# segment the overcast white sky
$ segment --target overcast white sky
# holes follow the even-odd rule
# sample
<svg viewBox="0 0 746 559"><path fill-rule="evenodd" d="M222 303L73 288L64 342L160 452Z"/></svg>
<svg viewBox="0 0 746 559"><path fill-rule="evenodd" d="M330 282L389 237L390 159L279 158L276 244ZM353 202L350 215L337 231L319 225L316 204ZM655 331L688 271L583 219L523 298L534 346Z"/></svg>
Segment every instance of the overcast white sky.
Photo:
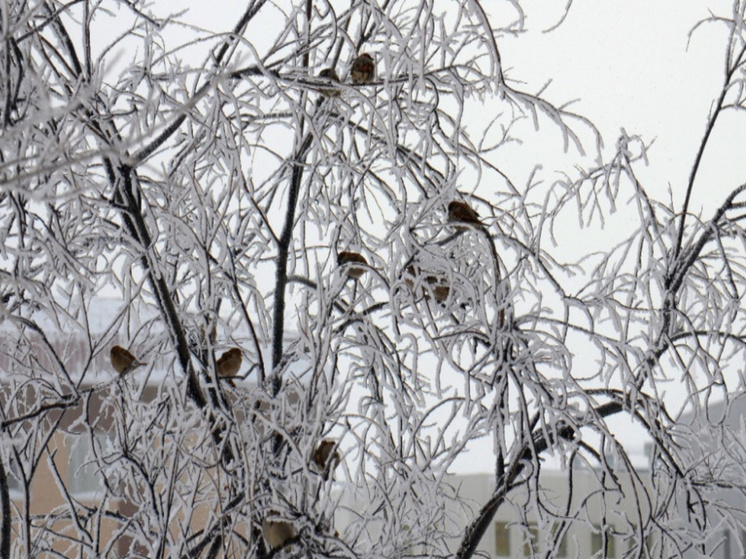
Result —
<svg viewBox="0 0 746 559"><path fill-rule="evenodd" d="M640 172L650 189L661 197L670 184L676 201L681 202L696 151L704 131L708 112L722 85L727 30L724 25L708 24L699 28L690 38L689 33L698 22L708 17L711 11L717 15L728 15L731 5L729 1L673 0L575 0L566 21L557 29L548 33L541 32L559 20L564 2L526 1L527 26L534 29L524 36L503 38L499 45L509 77L524 81L529 91L552 80L545 96L556 105L577 99L572 109L590 119L601 131L607 150L613 149L621 127L629 134L639 134L647 142L656 140L649 154L650 166ZM734 127L744 117L731 114L716 130L701 169L700 188L695 191L691 209L696 211L703 206L707 214L717 200L712 191L725 192L746 180L746 164L741 152L746 133Z"/></svg>

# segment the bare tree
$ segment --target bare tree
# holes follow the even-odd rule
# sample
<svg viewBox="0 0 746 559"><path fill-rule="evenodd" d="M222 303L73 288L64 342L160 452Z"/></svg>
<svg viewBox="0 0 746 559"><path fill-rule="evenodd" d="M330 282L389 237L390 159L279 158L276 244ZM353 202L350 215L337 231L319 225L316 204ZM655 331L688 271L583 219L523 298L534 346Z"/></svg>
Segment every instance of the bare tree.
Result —
<svg viewBox="0 0 746 559"><path fill-rule="evenodd" d="M709 19L730 31L722 92L712 108L681 206L655 198L635 173L648 157L645 139L622 133L614 156L605 162L592 123L520 88L502 73L499 37L524 30L521 4L507 1L508 20L480 0L444 3L401 0L344 3L249 0L232 29L209 33L155 3L7 0L0 5L2 32L0 166L0 348L3 445L0 449L0 556L275 557L472 557L499 510L509 505L537 518L541 529L531 554L553 557L567 531L580 525L627 541L627 557L669 557L706 552L707 536L721 526L744 528L743 428L727 411L744 388L744 186L733 185L712 217L690 214L689 201L711 132L726 114L744 108L744 5L735 1L731 15ZM494 162L525 118L534 119L543 134L561 134L568 154L590 150L599 163L549 185L533 178L521 185ZM495 490L473 509L461 500L444 475L460 455L476 448L493 454ZM622 415L647 429L658 457L649 473L636 464L608 420ZM541 486L542 459L558 457L568 477L569 498L556 499ZM571 260L563 246L588 233L608 236L608 250ZM634 517L610 508L597 520L588 516L591 499L633 499ZM584 462L597 480L593 487L574 488L573 473ZM671 381L681 385L676 401L663 397ZM715 400L726 409L717 420L707 414ZM57 495L48 507L39 504L40 493Z"/></svg>

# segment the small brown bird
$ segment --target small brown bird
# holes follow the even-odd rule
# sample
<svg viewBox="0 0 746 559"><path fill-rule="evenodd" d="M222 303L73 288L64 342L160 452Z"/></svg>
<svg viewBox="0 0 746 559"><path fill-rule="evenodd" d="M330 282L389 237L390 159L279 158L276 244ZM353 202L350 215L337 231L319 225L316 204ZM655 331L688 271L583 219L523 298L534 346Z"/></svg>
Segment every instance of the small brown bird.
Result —
<svg viewBox="0 0 746 559"><path fill-rule="evenodd" d="M448 278L434 275L426 275L423 279L428 286L424 291L424 299L430 299L431 293L437 302L442 303L447 299L450 292L450 289L447 283ZM409 288L414 292L416 285L415 280L421 273L420 269L413 265L407 267L404 279Z"/></svg>
<svg viewBox="0 0 746 559"><path fill-rule="evenodd" d="M442 283L442 280L439 280L433 276L429 276L424 280L431 285L431 290L436 301L442 303L446 301L450 292L449 286ZM426 292L425 297L429 299L429 295Z"/></svg>
<svg viewBox="0 0 746 559"><path fill-rule="evenodd" d="M448 221L451 223L463 223L481 227L482 223L476 211L467 204L466 203L454 200L449 203L448 208ZM457 228L457 230L465 230L465 228Z"/></svg>
<svg viewBox="0 0 746 559"><path fill-rule="evenodd" d="M337 262L340 267L349 264L361 264L367 267L368 263L364 256L358 253L349 251L341 251L337 257ZM347 276L357 280L365 273L366 269L365 267L355 266L348 266L346 272Z"/></svg>
<svg viewBox="0 0 746 559"><path fill-rule="evenodd" d="M324 439L319 444L314 451L313 458L314 463L318 472L321 473L324 480L328 480L329 476L340 462L340 457L337 451L332 452L336 445L336 441L329 439Z"/></svg>
<svg viewBox="0 0 746 559"><path fill-rule="evenodd" d="M362 53L354 59L351 66L350 74L353 84L365 84L373 81L375 73L375 66L374 61L371 55L367 53Z"/></svg>
<svg viewBox="0 0 746 559"><path fill-rule="evenodd" d="M411 291L414 293L415 285L415 279L419 274L419 269L413 265L409 265L406 269L405 273L403 277L405 282Z"/></svg>
<svg viewBox="0 0 746 559"><path fill-rule="evenodd" d="M117 345L116 345L111 348L110 355L111 364L118 373L122 375L138 367L146 365L147 363L139 362L134 355L127 350Z"/></svg>
<svg viewBox="0 0 746 559"><path fill-rule="evenodd" d="M286 545L289 540L296 537L297 533L293 523L289 521L277 518L265 518L262 522L262 532L265 539L271 548L275 549L279 549ZM277 513L272 512L269 514L273 515Z"/></svg>
<svg viewBox="0 0 746 559"><path fill-rule="evenodd" d="M319 74L319 78L323 78L328 80L334 84L341 83L338 75L332 67L323 69ZM329 97L337 97L341 95L341 90L337 87L331 87L329 88L322 88L319 90L324 96Z"/></svg>
<svg viewBox="0 0 746 559"><path fill-rule="evenodd" d="M226 380L232 387L236 386L232 377L236 376L241 366L242 360L242 354L240 348L231 348L220 356L216 363L217 367L217 374L218 378Z"/></svg>

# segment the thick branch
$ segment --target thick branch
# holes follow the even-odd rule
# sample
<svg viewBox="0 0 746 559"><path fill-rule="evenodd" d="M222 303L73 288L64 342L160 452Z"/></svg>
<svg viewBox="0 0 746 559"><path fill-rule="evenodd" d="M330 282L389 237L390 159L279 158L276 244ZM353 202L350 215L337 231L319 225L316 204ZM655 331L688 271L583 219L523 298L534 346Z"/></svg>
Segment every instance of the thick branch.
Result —
<svg viewBox="0 0 746 559"><path fill-rule="evenodd" d="M492 496L479 513L477 517L466 530L465 535L455 557L459 559L470 559L474 554L485 533L491 525L495 515L509 493L515 486L517 480L528 464L540 454L548 449L553 441L540 433L538 435L534 435L531 442L525 443L522 449L515 455L508 468L505 476L500 480ZM595 415L601 418L608 417L625 409L620 402L610 402L595 408ZM577 433L577 429L569 424L557 430L558 438L569 440Z"/></svg>
<svg viewBox="0 0 746 559"><path fill-rule="evenodd" d="M288 280L287 268L290 246L292 242L296 208L303 174L303 163L312 143L312 134L307 134L291 161L293 166L284 227L279 241L275 288L275 297L273 315L273 354L272 365L278 375L277 368L281 361L283 352L285 293Z"/></svg>
<svg viewBox="0 0 746 559"><path fill-rule="evenodd" d="M7 473L3 462L0 458L0 513L2 516L2 523L0 526L0 559L10 559L11 520L10 507L9 486L8 484Z"/></svg>
<svg viewBox="0 0 746 559"><path fill-rule="evenodd" d="M174 302L163 274L157 273L152 267L146 256L142 256L141 262L147 273L162 314L169 326L178 355L180 366L187 376L187 393L201 409L208 403L200 388L196 372L192 366L189 351L189 345ZM122 213L125 224L132 236L136 238L145 252L152 250L152 240L133 191L132 176L133 171L129 167L122 165L118 170L122 183L118 191L126 207ZM112 162L107 162L110 167Z"/></svg>

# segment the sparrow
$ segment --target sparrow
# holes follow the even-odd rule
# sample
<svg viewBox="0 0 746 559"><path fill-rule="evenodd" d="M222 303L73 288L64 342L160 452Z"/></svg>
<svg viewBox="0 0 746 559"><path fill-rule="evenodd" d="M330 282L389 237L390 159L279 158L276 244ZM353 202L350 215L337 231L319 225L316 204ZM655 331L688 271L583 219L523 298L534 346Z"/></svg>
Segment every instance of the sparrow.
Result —
<svg viewBox="0 0 746 559"><path fill-rule="evenodd" d="M323 439L316 448L313 454L313 461L318 472L321 473L324 480L328 480L329 476L339 463L340 459L339 453L335 451L332 454L332 452L336 445L336 441L329 439Z"/></svg>
<svg viewBox="0 0 746 559"><path fill-rule="evenodd" d="M324 69L319 73L319 77L328 80L334 84L340 83L339 77L334 68L329 67ZM324 96L329 97L339 97L341 94L341 90L337 87L330 87L328 88L322 88L319 90Z"/></svg>
<svg viewBox="0 0 746 559"><path fill-rule="evenodd" d="M450 292L450 289L446 282L447 280L443 277L439 277L435 275L427 275L422 279L430 288L424 290L424 298L427 299L431 298L430 291L437 302L442 303L447 299ZM415 283L414 279L420 274L420 269L412 265L407 267L404 279L410 290L414 291L415 287Z"/></svg>
<svg viewBox="0 0 746 559"><path fill-rule="evenodd" d="M414 290L415 286L414 278L418 275L418 271L413 265L409 265L406 269L405 273L403 278L406 284L412 292Z"/></svg>
<svg viewBox="0 0 746 559"><path fill-rule="evenodd" d="M436 283L431 289L434 297L437 302L442 303L446 301L450 292L449 286L441 283ZM425 279L427 282L433 284L438 281L433 277L431 276ZM429 295L426 292L425 297L429 299ZM431 277L434 281L432 282L428 281Z"/></svg>
<svg viewBox="0 0 746 559"><path fill-rule="evenodd" d="M232 377L236 376L241 366L242 360L241 350L238 348L231 348L220 356L216 363L217 367L217 374L218 378L226 380L232 387L236 386Z"/></svg>
<svg viewBox="0 0 746 559"><path fill-rule="evenodd" d="M449 203L448 208L448 221L451 223L464 223L480 227L483 226L476 211L467 204L466 203L454 200ZM457 230L465 230L465 228L457 228Z"/></svg>
<svg viewBox="0 0 746 559"><path fill-rule="evenodd" d="M352 264L354 263L366 265L367 267L368 263L364 256L356 252L342 251L337 255L337 262L339 266L343 266L347 264ZM365 273L366 269L365 267L355 266L349 266L346 271L347 276L357 280Z"/></svg>
<svg viewBox="0 0 746 559"><path fill-rule="evenodd" d="M297 533L293 524L289 521L276 518L265 518L262 522L262 532L265 539L271 548L276 549L282 548L290 540L296 537ZM269 514L277 514L273 512Z"/></svg>
<svg viewBox="0 0 746 559"><path fill-rule="evenodd" d="M116 345L111 348L110 355L111 364L118 373L122 375L138 367L146 365L147 363L139 362L134 355L127 350L117 345Z"/></svg>
<svg viewBox="0 0 746 559"><path fill-rule="evenodd" d="M364 84L369 83L373 80L375 72L375 67L373 59L371 55L367 53L362 53L354 59L351 66L350 74L353 84Z"/></svg>

